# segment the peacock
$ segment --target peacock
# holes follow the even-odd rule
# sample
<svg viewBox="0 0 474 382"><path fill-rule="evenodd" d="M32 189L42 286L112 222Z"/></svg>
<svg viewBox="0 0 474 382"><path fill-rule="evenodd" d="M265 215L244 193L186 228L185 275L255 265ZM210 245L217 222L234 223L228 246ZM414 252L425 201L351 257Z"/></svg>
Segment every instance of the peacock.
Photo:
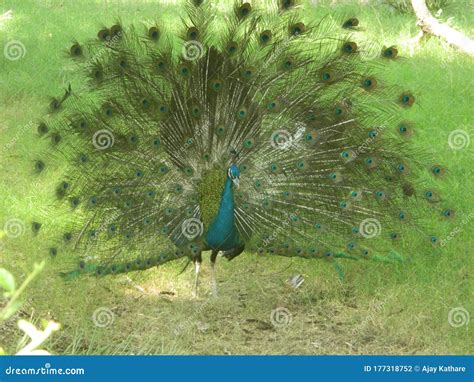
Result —
<svg viewBox="0 0 474 382"><path fill-rule="evenodd" d="M442 178L446 169L415 150L410 142L415 126L402 115L416 103L412 92L383 82L383 68L401 59L395 46L381 46L375 58L371 44L360 48L355 40L363 31L356 16L344 20L328 16L316 21L306 18L304 7L292 0L281 0L261 7L240 0L221 18L211 2L195 0L185 3L186 14L179 25L167 25L164 19L139 28L118 23L101 29L88 43L73 41L66 53L85 79L79 88L69 85L62 96L51 98L47 114L39 121L36 133L41 141L33 169L35 176L48 176L55 180L51 203L41 209L41 218L32 222L32 230L54 261L62 259L62 274L68 281L83 275L102 276L147 269L180 259L195 265L194 292L197 296L202 251L211 251L212 291L217 294L215 265L218 255L231 261L243 252L321 260L332 263L341 277L343 260L397 262L405 260L399 249L407 232L418 230L434 246L439 238L423 231L419 223L425 212L433 210L445 219L454 215L422 177ZM46 216L60 213L65 226L58 229Z"/></svg>

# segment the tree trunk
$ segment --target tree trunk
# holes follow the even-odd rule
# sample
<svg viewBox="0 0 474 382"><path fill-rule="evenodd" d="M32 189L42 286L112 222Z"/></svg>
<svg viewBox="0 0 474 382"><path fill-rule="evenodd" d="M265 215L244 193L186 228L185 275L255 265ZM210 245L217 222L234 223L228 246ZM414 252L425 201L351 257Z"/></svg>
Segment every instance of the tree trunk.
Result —
<svg viewBox="0 0 474 382"><path fill-rule="evenodd" d="M431 14L424 0L410 0L418 20L417 23L421 28L423 32L442 38L452 45L456 47L462 51L471 55L474 55L474 42L462 33L446 25L441 23L435 18Z"/></svg>

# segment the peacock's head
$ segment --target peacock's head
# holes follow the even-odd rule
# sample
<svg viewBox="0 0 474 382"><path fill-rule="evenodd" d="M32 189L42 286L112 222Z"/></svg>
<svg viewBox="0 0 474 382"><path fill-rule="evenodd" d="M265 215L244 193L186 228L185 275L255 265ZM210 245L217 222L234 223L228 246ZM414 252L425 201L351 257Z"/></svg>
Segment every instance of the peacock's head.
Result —
<svg viewBox="0 0 474 382"><path fill-rule="evenodd" d="M233 164L229 167L228 172L228 176L237 187L239 186L239 183L240 171L237 165Z"/></svg>

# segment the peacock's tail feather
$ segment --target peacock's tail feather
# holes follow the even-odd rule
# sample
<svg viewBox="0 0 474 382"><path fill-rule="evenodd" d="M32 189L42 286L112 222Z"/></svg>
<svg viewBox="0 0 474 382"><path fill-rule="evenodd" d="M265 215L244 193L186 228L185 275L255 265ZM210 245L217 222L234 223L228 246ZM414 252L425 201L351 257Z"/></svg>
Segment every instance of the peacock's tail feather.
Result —
<svg viewBox="0 0 474 382"><path fill-rule="evenodd" d="M146 268L185 256L195 256L205 247L204 235L217 211L228 167L235 162L241 171L240 188L234 190L236 228L247 249L279 255L332 259L341 274L337 258L398 261L400 257L386 254L404 240L406 232L420 229L416 219L426 211L435 207L443 219L453 216L452 210L444 209L436 192L419 180L422 172L428 170L434 178L442 177L446 169L435 163L427 165L425 157L408 146L415 127L403 118L403 109L412 107L416 99L411 92L387 85L379 75L384 66L399 57L396 47L384 48L376 60L366 61L366 51L353 41L360 22L355 18L338 21L328 17L316 23L305 20L304 13L290 1L279 2L279 9L256 10L248 3L238 2L223 23L207 2L196 1L187 3L187 15L177 35L162 22L141 31L118 24L100 30L95 39L85 44L74 42L68 53L88 77L83 91L71 90L50 102L50 114L39 124L38 133L47 148L34 164L34 172L57 174L63 166L68 169L51 194L72 214L70 228L51 239L50 254L57 257L74 249L81 255L79 268L69 276L90 272L105 274ZM41 223L33 223L33 229L41 235ZM436 244L435 235L427 239Z"/></svg>

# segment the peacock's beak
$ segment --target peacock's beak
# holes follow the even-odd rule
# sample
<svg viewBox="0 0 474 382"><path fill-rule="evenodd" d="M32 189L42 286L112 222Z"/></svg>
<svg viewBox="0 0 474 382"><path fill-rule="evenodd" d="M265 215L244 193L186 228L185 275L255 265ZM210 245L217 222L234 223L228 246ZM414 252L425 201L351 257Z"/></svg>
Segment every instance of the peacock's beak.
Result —
<svg viewBox="0 0 474 382"><path fill-rule="evenodd" d="M237 177L235 178L232 179L232 180L236 187L239 187L239 178Z"/></svg>

